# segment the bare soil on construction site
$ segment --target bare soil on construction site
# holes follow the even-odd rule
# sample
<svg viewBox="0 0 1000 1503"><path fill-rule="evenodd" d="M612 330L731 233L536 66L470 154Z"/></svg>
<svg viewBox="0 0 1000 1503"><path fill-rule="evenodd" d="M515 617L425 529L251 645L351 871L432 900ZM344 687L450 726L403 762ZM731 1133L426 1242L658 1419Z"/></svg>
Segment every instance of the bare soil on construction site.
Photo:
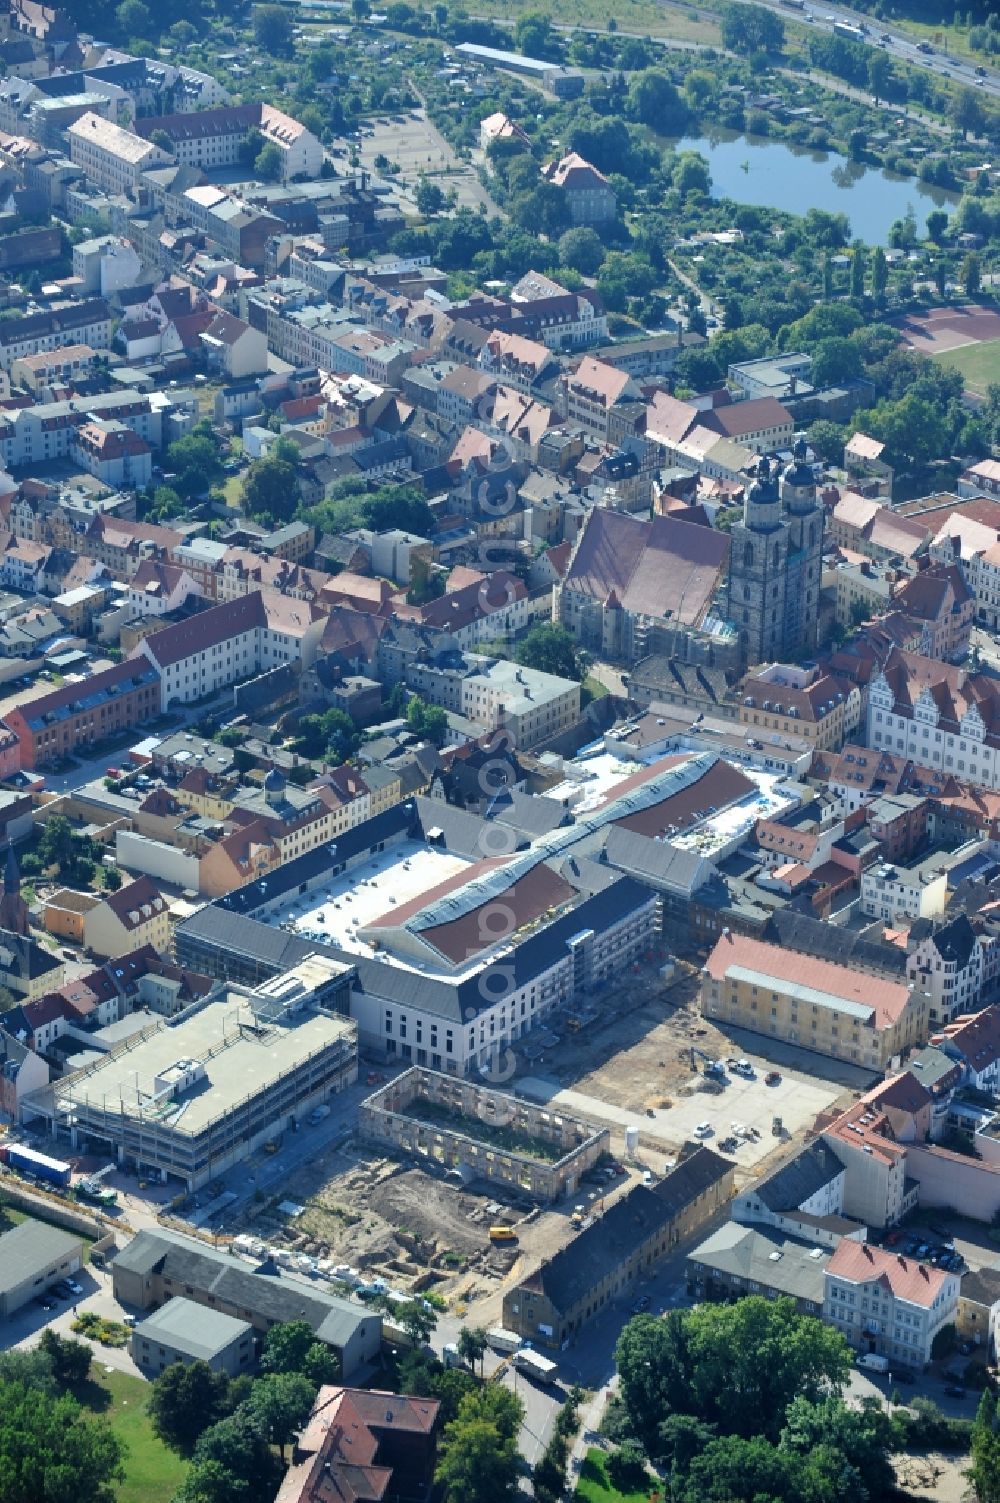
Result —
<svg viewBox="0 0 1000 1503"><path fill-rule="evenodd" d="M598 1016L585 1034L564 1034L556 1051L544 1061L545 1071L566 1085L630 1111L641 1112L666 1106L677 1094L695 1089L703 1078L704 1061L691 1047L713 1058L732 1054L732 1043L722 1032L701 1017L698 1006L699 975L692 967L679 967L677 979L669 986L655 974L642 974L602 999Z"/></svg>
<svg viewBox="0 0 1000 1503"><path fill-rule="evenodd" d="M525 1222L529 1207L498 1199L495 1192L467 1190L421 1168L370 1153L364 1145L349 1145L293 1172L284 1183L280 1197L249 1207L240 1229L261 1237L266 1243L351 1266L370 1279L380 1275L396 1288L418 1292L432 1289L450 1297L498 1288L515 1274L522 1259L552 1255L572 1233L567 1210L538 1212ZM518 1243L497 1248L489 1242L489 1227L500 1222L517 1225ZM292 1217L278 1208L289 1201L303 1209Z"/></svg>

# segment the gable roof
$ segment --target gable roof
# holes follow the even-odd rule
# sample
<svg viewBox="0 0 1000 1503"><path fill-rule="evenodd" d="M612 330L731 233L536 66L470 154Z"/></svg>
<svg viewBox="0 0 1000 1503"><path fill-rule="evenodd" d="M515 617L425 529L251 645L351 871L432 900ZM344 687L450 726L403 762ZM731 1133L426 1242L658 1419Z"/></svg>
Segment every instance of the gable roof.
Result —
<svg viewBox="0 0 1000 1503"><path fill-rule="evenodd" d="M874 1283L896 1299L929 1309L953 1275L900 1254L845 1238L840 1242L827 1266L827 1275L858 1284Z"/></svg>
<svg viewBox="0 0 1000 1503"><path fill-rule="evenodd" d="M624 610L661 619L668 617L688 626L699 624L710 604L728 562L730 545L729 536L667 515L649 521L604 507L594 507L588 515L564 578L564 588L592 597L603 606L613 594Z"/></svg>

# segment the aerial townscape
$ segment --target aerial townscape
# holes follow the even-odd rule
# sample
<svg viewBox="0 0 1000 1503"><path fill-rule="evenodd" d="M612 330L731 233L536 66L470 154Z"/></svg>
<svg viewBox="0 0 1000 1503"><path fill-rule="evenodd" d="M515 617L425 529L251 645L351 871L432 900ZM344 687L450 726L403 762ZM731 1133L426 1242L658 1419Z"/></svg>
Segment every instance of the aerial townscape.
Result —
<svg viewBox="0 0 1000 1503"><path fill-rule="evenodd" d="M0 1503L1000 1503L1000 5L991 0L485 0L470 11L449 0L0 0Z"/></svg>

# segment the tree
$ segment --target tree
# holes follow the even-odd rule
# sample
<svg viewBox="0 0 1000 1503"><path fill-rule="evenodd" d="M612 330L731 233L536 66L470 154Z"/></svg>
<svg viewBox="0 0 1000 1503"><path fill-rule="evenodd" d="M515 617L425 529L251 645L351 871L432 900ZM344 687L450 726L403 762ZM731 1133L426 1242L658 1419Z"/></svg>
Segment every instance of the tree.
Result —
<svg viewBox="0 0 1000 1503"><path fill-rule="evenodd" d="M753 1295L730 1306L704 1305L685 1313L685 1331L690 1359L690 1381L695 1404L692 1411L737 1433L776 1435L788 1403L798 1395L814 1400L845 1385L850 1371L850 1351L842 1335L813 1317L799 1315L791 1299L768 1300Z"/></svg>
<svg viewBox="0 0 1000 1503"><path fill-rule="evenodd" d="M517 50L525 55L539 59L551 58L555 44L550 21L547 15L532 12L524 14L518 21L515 28L515 37Z"/></svg>
<svg viewBox="0 0 1000 1503"><path fill-rule="evenodd" d="M520 1467L517 1449L517 1438L524 1416L523 1406L513 1393L495 1384L468 1392L460 1401L457 1416L444 1428L435 1478L445 1503L507 1503L516 1497Z"/></svg>
<svg viewBox="0 0 1000 1503"><path fill-rule="evenodd" d="M437 1312L420 1298L416 1298L405 1303L393 1305L392 1314L393 1322L406 1332L415 1345L423 1345L428 1341L437 1324Z"/></svg>
<svg viewBox="0 0 1000 1503"><path fill-rule="evenodd" d="M317 1341L308 1323L302 1320L275 1324L266 1334L261 1354L260 1365L262 1372L283 1374L296 1373L305 1374L318 1384L333 1380L325 1376L317 1377L317 1372L323 1372L328 1365L323 1360L323 1354L328 1354L336 1368L336 1359L325 1344ZM334 711L338 716L344 712Z"/></svg>
<svg viewBox="0 0 1000 1503"><path fill-rule="evenodd" d="M628 117L643 125L655 128L661 134L673 135L682 131L688 120L688 109L669 75L656 69L645 69L634 76L629 87L626 105Z"/></svg>
<svg viewBox="0 0 1000 1503"><path fill-rule="evenodd" d="M882 401L865 414L864 429L883 442L896 462L903 460L919 467L941 457L949 448L949 423L946 415L937 403L911 391L898 401Z"/></svg>
<svg viewBox="0 0 1000 1503"><path fill-rule="evenodd" d="M223 470L217 443L207 424L201 425L168 446L166 457L167 467L174 475L172 486L176 493L185 498L203 494L222 478Z"/></svg>
<svg viewBox="0 0 1000 1503"><path fill-rule="evenodd" d="M845 431L842 426L828 419L819 419L812 424L808 431L808 443L820 460L829 463L834 462L841 463L845 441Z"/></svg>
<svg viewBox="0 0 1000 1503"><path fill-rule="evenodd" d="M855 1483L844 1487L843 1496L890 1497L895 1489L895 1479L890 1457L897 1443L892 1419L878 1400L864 1400L860 1408L847 1407L839 1398L829 1396L819 1402L810 1402L802 1398L794 1398L786 1412L786 1422L780 1438L780 1449L807 1457L821 1447L834 1447L854 1473Z"/></svg>
<svg viewBox="0 0 1000 1503"><path fill-rule="evenodd" d="M173 156L173 142L167 132L161 129L157 129L152 131L149 138L151 143L157 146L163 151Z"/></svg>
<svg viewBox="0 0 1000 1503"><path fill-rule="evenodd" d="M265 182L276 181L282 177L284 157L280 148L273 142L266 142L256 156L253 163L253 170L256 177Z"/></svg>
<svg viewBox="0 0 1000 1503"><path fill-rule="evenodd" d="M890 62L883 52L872 48L868 63L867 74L868 86L877 106L884 95L892 74L892 67Z"/></svg>
<svg viewBox="0 0 1000 1503"><path fill-rule="evenodd" d="M263 520L271 524L285 524L294 518L301 495L295 468L288 460L271 454L254 462L250 467L242 486L242 505L247 514L257 520Z"/></svg>
<svg viewBox="0 0 1000 1503"><path fill-rule="evenodd" d="M448 727L447 714L443 707L429 704L418 695L414 695L409 701L406 710L407 723L413 733L430 741L438 747L443 745L447 735Z"/></svg>
<svg viewBox="0 0 1000 1503"><path fill-rule="evenodd" d="M588 226L576 226L564 232L559 239L559 259L562 266L571 268L587 276L592 276L597 272L603 260L605 252L604 242L594 229Z"/></svg>
<svg viewBox="0 0 1000 1503"><path fill-rule="evenodd" d="M785 32L782 18L758 5L729 3L724 10L721 23L723 44L728 50L741 54L760 52L780 53L783 49Z"/></svg>
<svg viewBox="0 0 1000 1503"><path fill-rule="evenodd" d="M182 1453L190 1452L199 1438L207 1428L223 1418L227 1412L229 1383L226 1373L215 1373L204 1360L189 1363L173 1362L152 1383L147 1408L155 1433L168 1445Z"/></svg>
<svg viewBox="0 0 1000 1503"><path fill-rule="evenodd" d="M3 1503L114 1503L118 1483L124 1478L122 1444L108 1425L91 1422L70 1395L54 1396L41 1387L21 1381L0 1378L0 1474Z"/></svg>
<svg viewBox="0 0 1000 1503"><path fill-rule="evenodd" d="M930 211L926 217L927 238L937 245L941 245L949 224L949 216L945 210L936 209Z"/></svg>
<svg viewBox="0 0 1000 1503"><path fill-rule="evenodd" d="M195 1474L196 1484L204 1493L209 1478L212 1486L226 1486L230 1491L222 1493L218 1503L229 1503L230 1499L245 1503L272 1503L281 1477L281 1465L271 1450L260 1421L245 1408L206 1429L195 1446L191 1471Z"/></svg>
<svg viewBox="0 0 1000 1503"><path fill-rule="evenodd" d="M833 336L819 342L814 351L811 372L811 382L817 390L852 380L860 375L862 368L861 354L857 346L851 339L840 336Z"/></svg>
<svg viewBox="0 0 1000 1503"><path fill-rule="evenodd" d="M420 214L425 217L436 215L445 205L445 194L439 185L431 181L425 176L421 176L416 189L415 198L416 206Z"/></svg>
<svg viewBox="0 0 1000 1503"><path fill-rule="evenodd" d="M368 0L351 0L351 11L353 19L359 23L369 17L371 13L371 8Z"/></svg>
<svg viewBox="0 0 1000 1503"><path fill-rule="evenodd" d="M865 287L865 251L862 243L858 241L853 245L850 278L850 295L853 301L859 302L863 299Z"/></svg>
<svg viewBox="0 0 1000 1503"><path fill-rule="evenodd" d="M672 1411L693 1412L692 1393L688 1375L689 1361L685 1320L680 1312L672 1312L664 1319L643 1315L628 1322L620 1334L615 1350L615 1361L620 1380L620 1392L631 1429L651 1456L656 1454L660 1423Z"/></svg>
<svg viewBox="0 0 1000 1503"><path fill-rule="evenodd" d="M849 1351L843 1337L816 1319L798 1314L792 1301L751 1296L729 1306L707 1304L688 1311L672 1312L665 1320L641 1315L624 1326L615 1351L621 1395L633 1431L651 1455L656 1455L662 1422L671 1413L688 1414L725 1432L776 1440L788 1405L799 1393L813 1403L839 1391L849 1375Z"/></svg>
<svg viewBox="0 0 1000 1503"><path fill-rule="evenodd" d="M457 1344L459 1357L473 1366L478 1360L482 1374L485 1353L488 1348L487 1334L484 1327L463 1327L459 1332Z"/></svg>
<svg viewBox="0 0 1000 1503"><path fill-rule="evenodd" d="M1000 1436L997 1432L996 1398L990 1391L986 1390L982 1395L972 1429L971 1440L971 1465L966 1475L972 1483L979 1503L1000 1503Z"/></svg>
<svg viewBox="0 0 1000 1503"><path fill-rule="evenodd" d="M261 1376L254 1384L244 1409L258 1421L271 1443L278 1445L283 1461L286 1446L295 1434L304 1424L310 1413L316 1392L314 1385L301 1373L272 1373Z"/></svg>
<svg viewBox="0 0 1000 1503"><path fill-rule="evenodd" d="M54 1379L59 1386L65 1387L84 1382L89 1374L92 1358L92 1349L87 1343L70 1338L62 1338L51 1328L47 1326L40 1339L38 1348L50 1358Z"/></svg>
<svg viewBox="0 0 1000 1503"><path fill-rule="evenodd" d="M681 195L696 192L708 195L711 190L711 177L708 163L699 153L692 151L685 151L678 154L672 177L672 185Z"/></svg>
<svg viewBox="0 0 1000 1503"><path fill-rule="evenodd" d="M961 132L963 140L970 134L977 135L982 132L985 122L985 115L979 96L974 88L966 86L958 91L953 99L950 111L950 117L953 127Z"/></svg>
<svg viewBox="0 0 1000 1503"><path fill-rule="evenodd" d="M494 1426L483 1420L464 1422L457 1419L446 1426L442 1436L435 1479L444 1503L469 1503L470 1498L479 1503L507 1503L516 1498L518 1490L519 1464L515 1443L502 1439Z"/></svg>
<svg viewBox="0 0 1000 1503"><path fill-rule="evenodd" d="M637 1442L625 1440L616 1450L609 1453L607 1460L607 1472L612 1483L621 1492L631 1493L645 1490L648 1484L648 1475L643 1451Z"/></svg>
<svg viewBox="0 0 1000 1503"><path fill-rule="evenodd" d="M113 867L103 868L102 876L104 888L108 891L119 891L122 885L122 878L119 870Z"/></svg>
<svg viewBox="0 0 1000 1503"><path fill-rule="evenodd" d="M979 257L973 253L969 253L964 259L960 272L960 279L965 292L968 297L975 297L980 292L981 284L981 267Z"/></svg>
<svg viewBox="0 0 1000 1503"><path fill-rule="evenodd" d="M555 623L537 623L530 629L520 645L516 660L523 665L561 677L579 681L582 677L578 665L575 645L572 637L565 627Z"/></svg>
<svg viewBox="0 0 1000 1503"><path fill-rule="evenodd" d="M888 284L888 264L882 246L876 246L873 254L872 273L872 294L877 305L882 306L885 302Z"/></svg>
<svg viewBox="0 0 1000 1503"><path fill-rule="evenodd" d="M144 38L150 36L153 28L151 12L143 0L122 0L116 11L116 16L120 30L127 37L135 37Z"/></svg>
<svg viewBox="0 0 1000 1503"><path fill-rule="evenodd" d="M287 55L291 52L293 39L291 16L279 6L271 5L259 5L254 8L253 15L254 36L259 47L267 54L279 56Z"/></svg>

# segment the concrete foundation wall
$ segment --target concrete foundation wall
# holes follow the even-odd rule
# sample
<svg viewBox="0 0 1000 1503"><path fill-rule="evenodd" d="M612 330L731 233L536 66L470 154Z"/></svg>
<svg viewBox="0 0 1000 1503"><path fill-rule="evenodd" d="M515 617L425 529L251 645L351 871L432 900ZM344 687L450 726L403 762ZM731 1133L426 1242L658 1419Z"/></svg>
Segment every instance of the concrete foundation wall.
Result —
<svg viewBox="0 0 1000 1503"><path fill-rule="evenodd" d="M507 1095L433 1070L411 1069L366 1100L359 1109L359 1134L363 1138L399 1152L415 1153L444 1166L518 1191L548 1203L575 1192L583 1175L610 1149L610 1133ZM551 1145L559 1154L549 1161L502 1147L503 1131L522 1133ZM469 1135L443 1122L418 1120L421 1103L443 1106L470 1119ZM495 1143L485 1133L478 1137L472 1125L476 1120L497 1130Z"/></svg>

